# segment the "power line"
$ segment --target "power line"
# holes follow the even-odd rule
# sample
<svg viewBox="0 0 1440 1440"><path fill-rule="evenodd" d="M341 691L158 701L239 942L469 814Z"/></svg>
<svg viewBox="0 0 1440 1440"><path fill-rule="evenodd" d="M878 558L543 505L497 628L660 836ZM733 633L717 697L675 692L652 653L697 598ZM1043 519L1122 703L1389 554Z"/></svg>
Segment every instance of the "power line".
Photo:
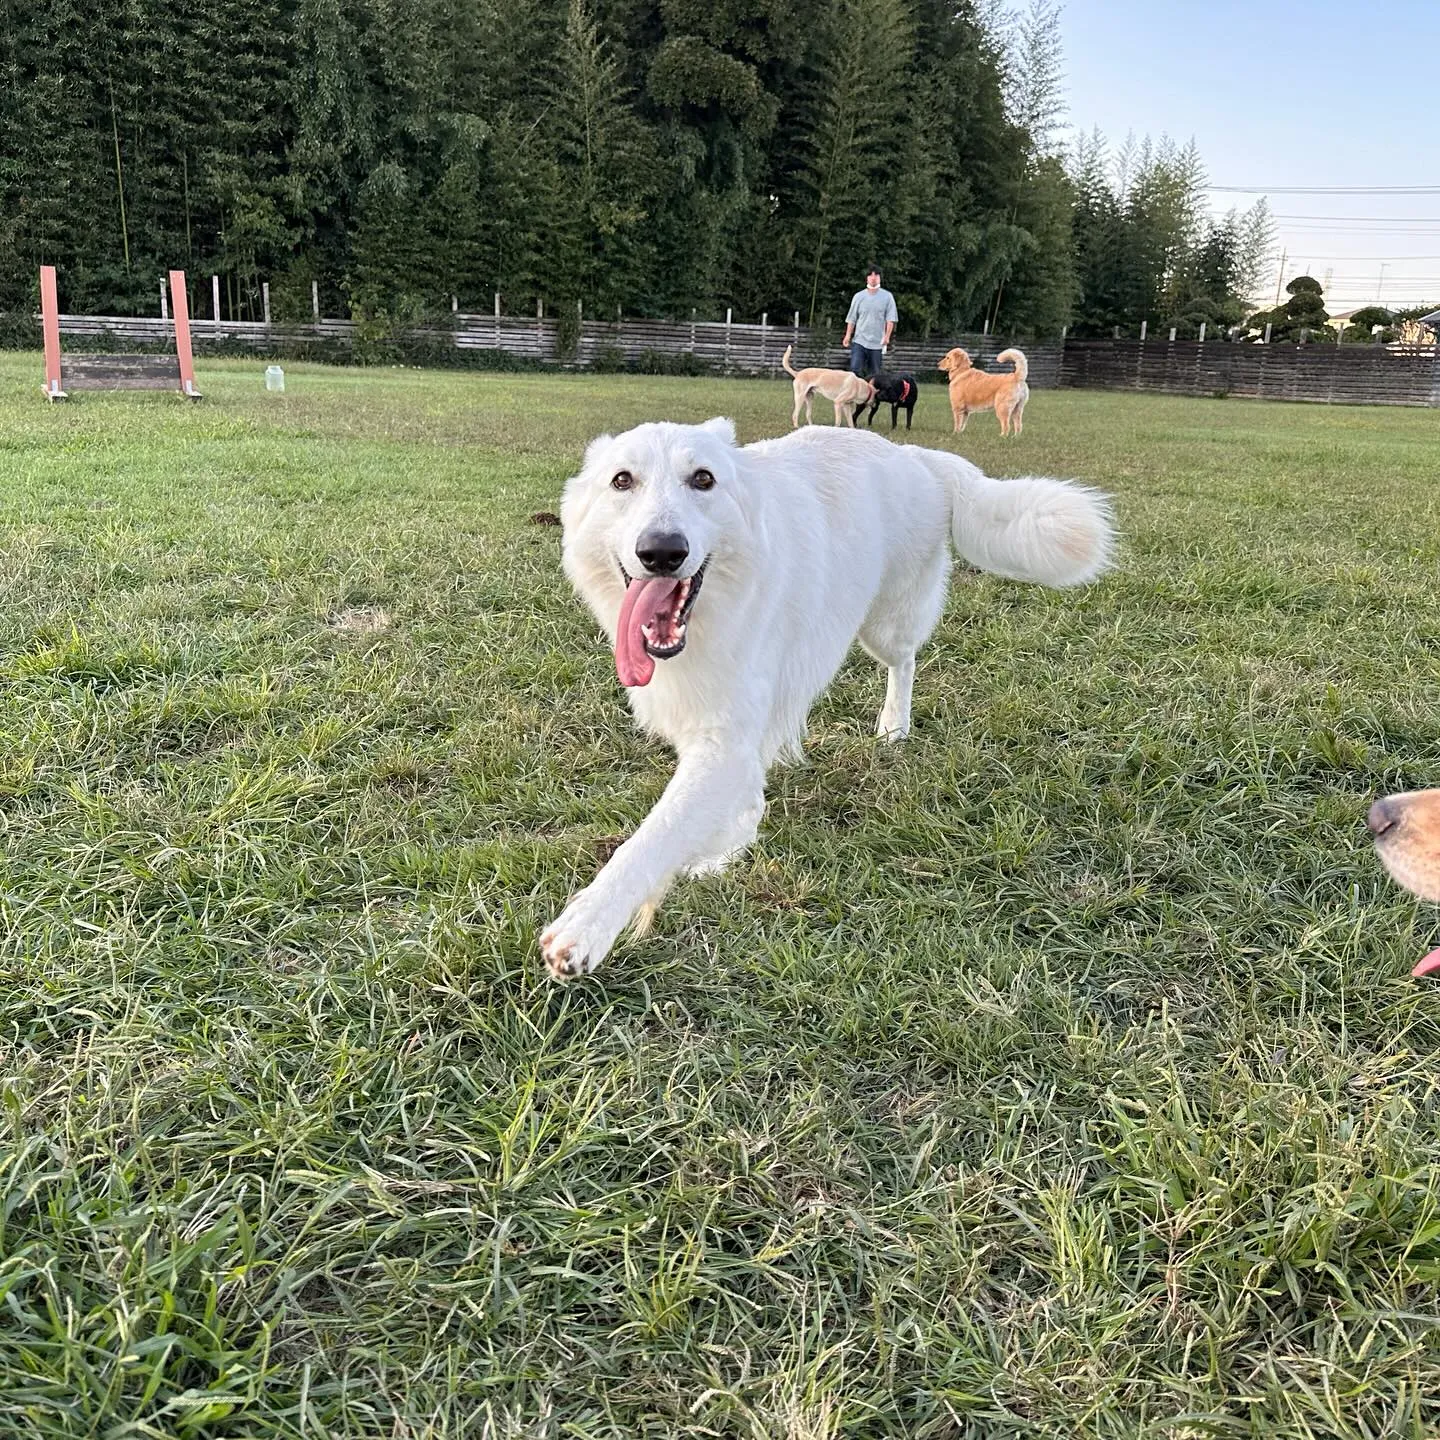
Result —
<svg viewBox="0 0 1440 1440"><path fill-rule="evenodd" d="M1279 227L1282 234L1294 235L1301 240L1308 238L1327 238L1333 236L1352 236L1370 241L1379 238L1417 239L1423 241L1434 241L1440 234L1440 229L1406 229L1402 228L1387 230L1364 229L1331 225L1308 226L1285 223Z"/></svg>
<svg viewBox="0 0 1440 1440"><path fill-rule="evenodd" d="M1248 194L1287 194L1344 195L1403 194L1407 195L1440 194L1440 185L1426 186L1368 186L1346 187L1342 186L1316 187L1282 186L1248 187L1209 184L1202 188L1214 192Z"/></svg>
<svg viewBox="0 0 1440 1440"><path fill-rule="evenodd" d="M1440 215L1404 216L1328 215L1302 214L1284 214L1276 213L1272 218L1279 220L1295 221L1342 222L1350 224L1371 225L1406 224L1440 224Z"/></svg>
<svg viewBox="0 0 1440 1440"><path fill-rule="evenodd" d="M1324 304L1332 313L1338 307L1343 308L1376 305L1392 310L1408 309L1418 306L1434 307L1440 292L1440 286L1423 291L1380 292L1373 288L1352 293L1324 293Z"/></svg>

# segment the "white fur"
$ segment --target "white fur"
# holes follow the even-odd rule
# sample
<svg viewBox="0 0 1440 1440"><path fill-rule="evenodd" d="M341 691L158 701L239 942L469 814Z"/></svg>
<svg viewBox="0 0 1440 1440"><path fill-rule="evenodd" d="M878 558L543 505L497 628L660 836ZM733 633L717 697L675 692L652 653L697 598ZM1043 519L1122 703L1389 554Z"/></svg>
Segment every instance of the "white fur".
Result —
<svg viewBox="0 0 1440 1440"><path fill-rule="evenodd" d="M691 550L679 574L691 575L710 557L681 655L657 662L651 683L626 692L638 723L676 748L678 763L673 779L641 826L541 937L542 952L557 979L593 971L631 919L643 930L676 874L716 871L754 840L764 808L765 772L778 757L799 752L811 704L831 681L855 639L888 669L887 693L876 731L892 741L908 734L915 656L942 613L952 546L970 563L994 573L1053 586L1082 585L1108 568L1113 537L1106 498L1083 487L1051 479L991 480L960 456L891 442L869 432L819 426L737 449L732 422L717 419L699 427L656 422L590 444L581 472L568 482L561 507L565 572L613 640L624 588L621 566L632 576L645 573L633 547L651 526L684 534ZM714 474L714 487L701 491L686 483L699 467ZM609 480L622 469L635 477L631 488L616 492Z"/></svg>

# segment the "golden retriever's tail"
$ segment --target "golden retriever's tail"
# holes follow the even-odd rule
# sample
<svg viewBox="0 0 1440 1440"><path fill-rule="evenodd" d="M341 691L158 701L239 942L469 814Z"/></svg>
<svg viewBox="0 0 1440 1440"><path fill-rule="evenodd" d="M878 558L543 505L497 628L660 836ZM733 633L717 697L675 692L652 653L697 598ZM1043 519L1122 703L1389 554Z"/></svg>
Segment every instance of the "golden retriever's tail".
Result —
<svg viewBox="0 0 1440 1440"><path fill-rule="evenodd" d="M797 376L798 372L792 368L791 361L793 346L787 346L782 357L782 366L786 372L793 376Z"/></svg>
<svg viewBox="0 0 1440 1440"><path fill-rule="evenodd" d="M1014 373L1018 380L1025 381L1028 375L1028 360L1019 349L1009 348L997 355L996 359L997 363L1008 361L1012 362L1014 367Z"/></svg>
<svg viewBox="0 0 1440 1440"><path fill-rule="evenodd" d="M958 455L911 446L908 451L921 460L932 473L949 484L952 493L951 540L961 556L977 568L1013 579L1060 587L1085 584L1110 568L1115 540L1108 497L1088 487L1049 478L992 479Z"/></svg>

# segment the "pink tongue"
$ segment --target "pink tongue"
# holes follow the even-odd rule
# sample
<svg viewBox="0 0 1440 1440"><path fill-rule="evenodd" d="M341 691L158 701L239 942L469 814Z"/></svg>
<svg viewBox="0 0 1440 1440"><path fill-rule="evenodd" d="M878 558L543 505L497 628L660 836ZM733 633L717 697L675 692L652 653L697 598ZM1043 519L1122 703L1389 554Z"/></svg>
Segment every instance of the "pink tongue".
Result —
<svg viewBox="0 0 1440 1440"><path fill-rule="evenodd" d="M1440 970L1440 947L1425 956L1414 968L1411 973L1414 978L1420 978Z"/></svg>
<svg viewBox="0 0 1440 1440"><path fill-rule="evenodd" d="M622 604L617 625L614 651L618 678L624 687L639 687L648 684L654 674L655 662L646 650L642 630L660 611L681 582L664 578L637 578L629 581Z"/></svg>

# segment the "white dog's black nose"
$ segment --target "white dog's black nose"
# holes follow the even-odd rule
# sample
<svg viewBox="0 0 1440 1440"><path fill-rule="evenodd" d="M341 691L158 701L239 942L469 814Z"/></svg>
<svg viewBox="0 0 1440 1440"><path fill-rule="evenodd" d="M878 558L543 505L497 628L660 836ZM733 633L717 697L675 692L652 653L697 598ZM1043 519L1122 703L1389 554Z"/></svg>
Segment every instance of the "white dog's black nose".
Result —
<svg viewBox="0 0 1440 1440"><path fill-rule="evenodd" d="M677 533L652 530L642 534L636 544L636 556L646 568L655 574L673 574L684 562L690 551L685 537Z"/></svg>

